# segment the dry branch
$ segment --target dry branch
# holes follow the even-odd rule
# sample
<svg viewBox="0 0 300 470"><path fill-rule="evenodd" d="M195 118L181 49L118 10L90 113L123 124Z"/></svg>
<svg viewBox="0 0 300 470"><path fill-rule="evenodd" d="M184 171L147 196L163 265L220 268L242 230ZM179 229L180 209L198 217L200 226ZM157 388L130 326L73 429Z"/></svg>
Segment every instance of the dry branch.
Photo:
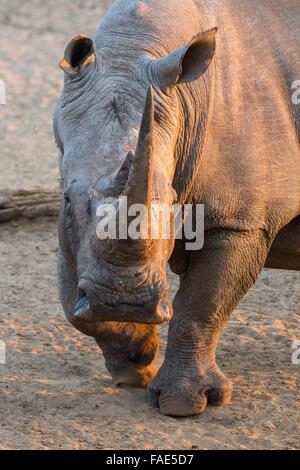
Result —
<svg viewBox="0 0 300 470"><path fill-rule="evenodd" d="M58 214L61 194L59 190L40 189L26 190L21 189L19 190L0 190L0 223L16 219L20 217L30 218L31 219L40 216L57 216Z"/></svg>

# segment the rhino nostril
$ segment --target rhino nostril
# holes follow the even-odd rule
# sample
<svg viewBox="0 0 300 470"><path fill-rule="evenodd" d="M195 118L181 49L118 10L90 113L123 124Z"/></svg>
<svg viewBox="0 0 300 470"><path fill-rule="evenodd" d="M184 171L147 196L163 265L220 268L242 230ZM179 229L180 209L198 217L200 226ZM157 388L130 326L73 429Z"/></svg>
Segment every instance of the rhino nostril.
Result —
<svg viewBox="0 0 300 470"><path fill-rule="evenodd" d="M167 300L162 299L159 303L156 310L158 315L165 321L166 321L170 320L173 314L173 311L171 306Z"/></svg>
<svg viewBox="0 0 300 470"><path fill-rule="evenodd" d="M74 316L79 317L84 316L89 312L90 308L89 301L87 297L83 291L82 292L83 294L79 299L75 307L75 309Z"/></svg>
<svg viewBox="0 0 300 470"><path fill-rule="evenodd" d="M86 291L83 288L79 287L78 288L77 295L78 301L83 297L87 297Z"/></svg>

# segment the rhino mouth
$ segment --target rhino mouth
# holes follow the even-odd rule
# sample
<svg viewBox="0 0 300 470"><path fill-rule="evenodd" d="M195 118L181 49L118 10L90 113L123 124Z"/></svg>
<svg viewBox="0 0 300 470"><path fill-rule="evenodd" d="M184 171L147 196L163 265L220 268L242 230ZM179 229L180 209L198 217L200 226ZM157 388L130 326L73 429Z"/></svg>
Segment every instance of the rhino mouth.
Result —
<svg viewBox="0 0 300 470"><path fill-rule="evenodd" d="M79 321L88 321L92 322L99 321L132 322L148 324L160 324L171 319L173 313L173 309L166 296L168 288L167 281L156 270L152 271L149 267L141 267L137 270L130 268L118 268L110 266L109 273L106 268L106 276L101 276L101 282L98 282L86 274L79 279L78 288L78 300L74 312L74 320Z"/></svg>

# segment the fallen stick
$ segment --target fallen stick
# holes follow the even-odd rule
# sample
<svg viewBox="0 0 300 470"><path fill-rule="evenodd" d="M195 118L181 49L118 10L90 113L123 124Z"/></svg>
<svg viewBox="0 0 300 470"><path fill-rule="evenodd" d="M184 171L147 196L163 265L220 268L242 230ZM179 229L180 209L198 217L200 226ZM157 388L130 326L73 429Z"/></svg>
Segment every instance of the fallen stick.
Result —
<svg viewBox="0 0 300 470"><path fill-rule="evenodd" d="M20 217L23 217L31 219L37 217L58 216L61 195L60 190L40 189L25 190L21 189L19 190L0 190L0 223L16 219Z"/></svg>

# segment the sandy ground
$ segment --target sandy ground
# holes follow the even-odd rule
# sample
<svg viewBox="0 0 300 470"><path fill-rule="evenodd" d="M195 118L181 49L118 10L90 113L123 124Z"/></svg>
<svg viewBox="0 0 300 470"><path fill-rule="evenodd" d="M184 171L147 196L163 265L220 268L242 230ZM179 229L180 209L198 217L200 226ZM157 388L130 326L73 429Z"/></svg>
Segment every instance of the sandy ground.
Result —
<svg viewBox="0 0 300 470"><path fill-rule="evenodd" d="M114 387L105 368L102 354L92 339L79 334L65 320L57 295L56 280L57 222L49 218L30 222L20 221L0 226L0 339L6 342L7 364L0 366L0 449L145 449L149 448L160 449L294 449L299 448L299 376L300 366L292 363L292 342L300 337L299 319L300 303L300 273L265 270L235 311L225 327L218 349L218 363L235 384L231 404L222 408L208 407L201 416L177 419L160 415L159 411L148 407L144 390ZM42 1L0 0L0 79L5 80L7 91L7 105L0 107L0 188L45 186L56 187L58 177L56 151L51 128L52 111L62 83L62 76L57 63L68 40L80 32L93 35L101 17L111 1L78 0ZM160 361L166 348L167 324L160 327L161 348ZM170 298L175 294L178 279L171 274Z"/></svg>
<svg viewBox="0 0 300 470"><path fill-rule="evenodd" d="M65 46L75 36L80 33L92 36L96 33L101 18L112 2L107 0L27 0L0 0L0 80L4 80L6 87L6 106L0 105L0 128L1 158L0 187L32 187L44 185L54 187L58 185L57 152L52 131L52 117L55 104L63 85L63 73L58 64L63 55Z"/></svg>

